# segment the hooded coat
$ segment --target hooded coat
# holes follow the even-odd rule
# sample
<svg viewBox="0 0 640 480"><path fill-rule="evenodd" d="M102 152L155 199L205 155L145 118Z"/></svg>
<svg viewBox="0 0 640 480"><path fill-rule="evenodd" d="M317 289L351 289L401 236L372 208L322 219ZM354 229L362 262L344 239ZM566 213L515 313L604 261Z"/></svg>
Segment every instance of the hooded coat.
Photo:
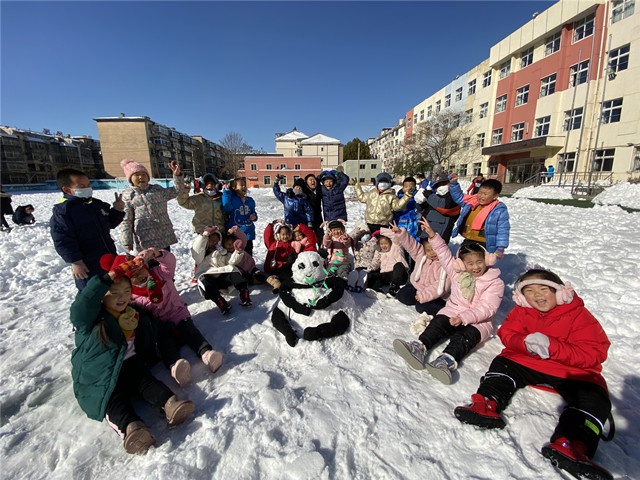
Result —
<svg viewBox="0 0 640 480"><path fill-rule="evenodd" d="M364 219L367 224L387 225L392 221L394 212L401 210L408 204L412 197L408 195L404 195L401 199L397 197L394 190L390 188L381 192L376 187L364 193L360 184L356 183L354 187L357 199L361 202L366 204Z"/></svg>
<svg viewBox="0 0 640 480"><path fill-rule="evenodd" d="M254 222L258 217L254 199L248 196L242 198L229 189L223 189L222 196L222 207L225 212L229 214L229 218L227 222L227 229L237 225L246 235L247 239L251 241L255 239L255 226ZM255 220L250 219L252 215L255 215Z"/></svg>
<svg viewBox="0 0 640 480"><path fill-rule="evenodd" d="M284 222L290 225L307 224L312 224L314 216L313 209L305 194L298 195L286 193L281 190L278 182L275 182L273 186L273 192L276 197L284 206Z"/></svg>
<svg viewBox="0 0 640 480"><path fill-rule="evenodd" d="M325 222L328 222L341 219L347 221L347 213L346 204L344 196L344 192L349 182L349 177L342 172L328 173L323 173L318 178L322 199L323 214ZM330 190L326 188L322 182L325 178L334 178L334 184Z"/></svg>
<svg viewBox="0 0 640 480"><path fill-rule="evenodd" d="M224 230L225 226L225 220L222 208L221 194L217 193L213 197L203 192L198 193L191 196L189 194L190 191L188 187L183 186L178 195L177 200L179 205L187 209L194 210L194 215L192 221L193 228L195 232L200 233L208 226L217 226L219 230Z"/></svg>

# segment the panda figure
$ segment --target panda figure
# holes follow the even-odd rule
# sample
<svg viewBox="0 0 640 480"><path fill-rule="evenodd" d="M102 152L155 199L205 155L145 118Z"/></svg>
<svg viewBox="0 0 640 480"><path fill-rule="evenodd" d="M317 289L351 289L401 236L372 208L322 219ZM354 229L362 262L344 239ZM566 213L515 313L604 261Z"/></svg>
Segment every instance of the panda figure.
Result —
<svg viewBox="0 0 640 480"><path fill-rule="evenodd" d="M292 347L296 346L300 337L308 341L319 340L344 334L349 328L351 321L345 310L353 310L356 304L349 293L345 292L345 281L338 277L328 276L325 267L325 260L316 251L306 251L299 254L293 264L291 277L283 281L279 291L279 297L272 314L272 322L276 329L285 336L287 343Z"/></svg>

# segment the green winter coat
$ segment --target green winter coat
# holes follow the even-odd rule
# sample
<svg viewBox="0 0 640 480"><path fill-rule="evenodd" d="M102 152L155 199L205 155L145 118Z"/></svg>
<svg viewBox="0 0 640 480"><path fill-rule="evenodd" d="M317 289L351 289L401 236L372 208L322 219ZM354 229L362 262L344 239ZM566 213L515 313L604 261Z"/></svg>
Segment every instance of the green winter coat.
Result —
<svg viewBox="0 0 640 480"><path fill-rule="evenodd" d="M89 418L100 421L104 418L107 404L115 387L125 355L127 346L126 340L116 319L105 310L101 301L113 282L107 275L92 277L85 288L78 293L70 309L70 318L75 330L75 347L71 357L74 394L80 406ZM136 355L141 355L148 361L155 363L155 343L157 336L155 320L149 312L141 310L138 326L135 331L135 344ZM98 325L101 320L105 321L106 333L111 341L105 344L100 338Z"/></svg>
<svg viewBox="0 0 640 480"><path fill-rule="evenodd" d="M388 225L393 219L394 211L402 210L407 203L412 199L412 196L406 195L399 199L394 190L390 188L381 193L375 187L365 193L359 183L354 184L354 190L359 201L366 204L364 219L366 223L371 224Z"/></svg>
<svg viewBox="0 0 640 480"><path fill-rule="evenodd" d="M184 187L177 197L178 204L184 208L194 210L194 216L192 220L194 231L201 234L205 227L216 225L220 231L226 231L226 221L222 206L221 194L219 194L214 197L210 197L206 194L201 192L194 195L189 196L190 188Z"/></svg>

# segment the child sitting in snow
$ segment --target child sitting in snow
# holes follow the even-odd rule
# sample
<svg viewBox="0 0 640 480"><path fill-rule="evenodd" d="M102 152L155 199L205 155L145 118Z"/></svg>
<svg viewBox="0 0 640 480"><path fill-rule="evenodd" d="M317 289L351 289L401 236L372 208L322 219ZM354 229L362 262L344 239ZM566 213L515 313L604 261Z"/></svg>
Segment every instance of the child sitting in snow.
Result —
<svg viewBox="0 0 640 480"><path fill-rule="evenodd" d="M398 292L395 298L405 305L413 305L418 313L434 316L445 306L445 301L449 297L452 281L439 261L438 257L430 243L427 235L422 235L419 243L407 231L394 224L389 235L396 243L408 252L416 265L410 275L410 279Z"/></svg>
<svg viewBox="0 0 640 480"><path fill-rule="evenodd" d="M231 228L236 225L246 234L247 240L245 251L248 255L253 255L253 241L255 238L255 222L258 218L254 199L247 195L247 186L246 181L242 178L236 178L227 185L223 185L222 198L222 208L229 215L229 219L227 223L227 228Z"/></svg>
<svg viewBox="0 0 640 480"><path fill-rule="evenodd" d="M291 266L296 257L296 251L292 243L292 230L291 226L286 224L283 219L278 219L269 224L265 229L263 237L267 252L264 264L264 272L271 275L267 278L267 283L272 286L275 294L280 287L282 280L289 277L291 273Z"/></svg>
<svg viewBox="0 0 640 480"><path fill-rule="evenodd" d="M14 223L21 226L24 225L31 225L35 223L35 219L33 214L34 210L33 205L29 204L28 205L18 206L13 214L12 219Z"/></svg>
<svg viewBox="0 0 640 480"><path fill-rule="evenodd" d="M303 251L317 251L317 241L316 236L312 228L302 223L297 225L293 230L293 239L292 244L297 254Z"/></svg>
<svg viewBox="0 0 640 480"><path fill-rule="evenodd" d="M370 235L368 227L364 221L358 221L354 229L349 234L353 242L354 256L354 269L349 273L347 289L356 293L363 292L367 283L368 275L368 271L371 270L375 253L379 251L378 240L379 232L374 232Z"/></svg>
<svg viewBox="0 0 640 480"><path fill-rule="evenodd" d="M587 309L568 283L564 284L556 274L542 269L533 269L524 273L515 284L513 296L516 304L498 331L498 335L505 347L491 364L469 406L457 407L454 413L461 422L485 428L504 428L505 422L500 414L506 407L517 390L528 385L540 385L555 390L567 403L549 443L542 448L542 454L558 467L580 478L613 479L609 472L591 460L594 456L607 419L611 419L611 404L606 383L601 374L610 344L606 334L597 320ZM612 427L606 440L612 440Z"/></svg>
<svg viewBox="0 0 640 480"><path fill-rule="evenodd" d="M165 250L147 249L138 254L137 258L143 261L141 267L128 275L132 284L132 302L142 308L149 310L160 323L160 331L158 337L158 346L163 362L179 385L186 386L191 382L189 362L180 356L179 343L186 343L214 373L222 365L222 354L214 350L194 324L187 306L177 290L173 280L175 275L176 259L172 253ZM101 264L105 270L127 262L127 257L108 254L102 257Z"/></svg>
<svg viewBox="0 0 640 480"><path fill-rule="evenodd" d="M367 288L364 293L373 298L378 298L378 292L383 292L383 287L389 285L387 295L394 297L402 285L407 282L408 274L408 265L405 258L405 250L398 244L393 242L390 236L393 232L387 228L381 228L378 242L379 250L375 252L372 264L368 273Z"/></svg>
<svg viewBox="0 0 640 480"><path fill-rule="evenodd" d="M240 306L251 306L247 280L237 267L245 253L242 249L243 242L233 235L236 229L230 229L227 236L223 236L216 226L211 226L204 229L203 233L194 240L191 249L192 256L197 266L195 275L200 293L205 299L212 300L218 307L224 316L230 312L231 306L225 298L221 295L220 290L232 286L239 290Z"/></svg>
<svg viewBox="0 0 640 480"><path fill-rule="evenodd" d="M105 419L124 440L124 448L130 454L144 454L156 441L133 408L132 397L136 394L154 407L163 409L169 426L177 425L185 421L194 412L194 404L187 400L180 400L167 386L152 375L148 365L155 362L156 325L151 313L131 307L131 283L127 275L141 266L141 259L136 259L116 266L105 275L95 276L89 280L86 287L78 293L70 309L70 318L75 330L75 348L71 357L74 394L80 406L89 418L100 421Z"/></svg>
<svg viewBox="0 0 640 480"><path fill-rule="evenodd" d="M328 223L328 227L323 239L323 245L326 249L328 254L328 265L329 275L340 277L346 281L352 268L351 260L349 254L349 250L353 245L353 240L346 233L345 227L343 221L335 220Z"/></svg>
<svg viewBox="0 0 640 480"><path fill-rule="evenodd" d="M125 204L125 215L121 225L120 238L122 244L128 251L132 251L135 243L136 249L159 248L169 250L171 245L178 242L167 209L168 201L177 197L182 188L183 181L178 164L174 160L169 164L174 174L174 187L170 188L149 184L150 176L146 167L130 159L122 159L121 164L127 180L131 184L123 191L123 200Z"/></svg>
<svg viewBox="0 0 640 480"><path fill-rule="evenodd" d="M459 362L477 345L493 333L492 318L499 308L504 292L504 282L499 278L500 270L492 266L496 260L494 255L488 253L481 245L474 243L462 245L455 260L444 240L429 226L431 225L423 218L420 223L447 274L452 279L451 294L444 307L430 322L419 337L419 341L408 342L397 339L393 342L395 351L415 369L427 369L429 373L442 382L449 385L452 381L452 371L456 369ZM443 353L429 364L426 360L429 351L443 339L450 336L450 341Z"/></svg>

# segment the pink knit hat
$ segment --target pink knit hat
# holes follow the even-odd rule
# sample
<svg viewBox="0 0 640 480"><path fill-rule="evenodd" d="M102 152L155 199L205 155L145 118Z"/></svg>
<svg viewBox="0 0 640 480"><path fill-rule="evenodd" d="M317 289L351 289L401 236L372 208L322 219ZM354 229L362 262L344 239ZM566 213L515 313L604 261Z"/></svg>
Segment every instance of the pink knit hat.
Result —
<svg viewBox="0 0 640 480"><path fill-rule="evenodd" d="M137 172L145 172L150 179L151 177L146 167L138 163L131 159L123 159L120 163L121 167L123 168L126 179L130 182L130 179L133 174Z"/></svg>

